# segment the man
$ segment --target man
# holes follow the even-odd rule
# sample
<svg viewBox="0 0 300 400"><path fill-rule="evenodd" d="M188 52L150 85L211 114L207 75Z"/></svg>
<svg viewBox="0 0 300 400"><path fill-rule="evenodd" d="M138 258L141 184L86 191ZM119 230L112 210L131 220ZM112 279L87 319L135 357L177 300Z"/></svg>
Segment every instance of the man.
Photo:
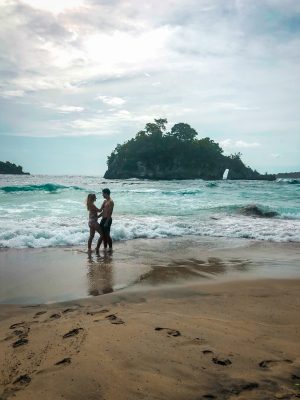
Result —
<svg viewBox="0 0 300 400"><path fill-rule="evenodd" d="M107 243L111 252L112 250L112 240L110 234L110 229L112 222L112 216L114 205L114 203L110 196L110 189L106 188L102 190L102 194L105 200L104 201L99 211L103 211L102 218L100 224L101 230L103 231L103 235L104 247L107 248ZM98 246L97 245L97 250L99 250Z"/></svg>

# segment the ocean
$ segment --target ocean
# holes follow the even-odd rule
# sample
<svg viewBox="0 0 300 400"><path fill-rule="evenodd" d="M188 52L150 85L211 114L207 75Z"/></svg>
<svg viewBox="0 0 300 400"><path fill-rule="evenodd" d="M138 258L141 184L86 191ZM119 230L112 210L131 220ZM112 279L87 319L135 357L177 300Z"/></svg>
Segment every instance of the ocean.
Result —
<svg viewBox="0 0 300 400"><path fill-rule="evenodd" d="M192 180L177 181L121 180L106 180L100 177L90 176L46 176L38 175L22 176L0 175L0 248L32 248L85 245L89 234L85 201L88 193L96 193L98 207L102 202L101 190L106 187L110 188L115 205L111 234L114 241L134 240L140 238L159 238L197 236L240 238L279 242L300 242L300 183L294 180L260 181L214 181Z"/></svg>

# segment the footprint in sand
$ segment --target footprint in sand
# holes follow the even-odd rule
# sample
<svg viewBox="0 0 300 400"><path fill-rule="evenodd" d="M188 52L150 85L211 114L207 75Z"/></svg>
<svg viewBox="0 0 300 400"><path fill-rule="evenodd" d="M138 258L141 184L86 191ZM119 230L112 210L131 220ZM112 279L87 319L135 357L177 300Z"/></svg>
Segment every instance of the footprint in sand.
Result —
<svg viewBox="0 0 300 400"><path fill-rule="evenodd" d="M213 357L215 358L212 358L212 362L218 365L227 366L232 364L231 360L229 359L222 359L217 357Z"/></svg>
<svg viewBox="0 0 300 400"><path fill-rule="evenodd" d="M259 388L259 384L255 382L229 382L225 384L225 387L221 388L219 393L217 395L221 395L220 399L231 399L233 394L234 397L239 395L243 392L248 391L252 391L258 388ZM215 399L220 398L216 395L210 394L206 394L202 396L202 399Z"/></svg>
<svg viewBox="0 0 300 400"><path fill-rule="evenodd" d="M294 362L288 359L283 359L285 360L264 360L259 363L259 367L263 369L268 369L281 363L286 363L290 364Z"/></svg>
<svg viewBox="0 0 300 400"><path fill-rule="evenodd" d="M63 314L64 312L64 314L77 311L77 308L68 308L62 311Z"/></svg>
<svg viewBox="0 0 300 400"><path fill-rule="evenodd" d="M102 310L97 310L89 311L85 314L89 315L94 316L94 315L101 314L109 312L109 310L107 309L100 309Z"/></svg>
<svg viewBox="0 0 300 400"><path fill-rule="evenodd" d="M31 379L29 375L25 374L26 375L22 375L17 378L13 383L14 384L28 385L31 381Z"/></svg>
<svg viewBox="0 0 300 400"><path fill-rule="evenodd" d="M124 324L125 322L114 314L112 314L105 317L105 318L109 320L111 323L112 324Z"/></svg>
<svg viewBox="0 0 300 400"><path fill-rule="evenodd" d="M15 397L17 392L23 387L23 388L28 385L31 381L31 377L27 374L23 374L25 375L20 375L16 380L11 383L16 386L12 387L6 387L2 393L0 399L3 400L13 397Z"/></svg>
<svg viewBox="0 0 300 400"><path fill-rule="evenodd" d="M55 314L50 315L49 319L51 320L55 320L61 318L61 315L57 313L53 313Z"/></svg>
<svg viewBox="0 0 300 400"><path fill-rule="evenodd" d="M83 328L76 328L72 330L63 335L64 340L66 338L72 337L78 335L81 330L83 330Z"/></svg>
<svg viewBox="0 0 300 400"><path fill-rule="evenodd" d="M15 336L17 336L20 340L16 341L13 345L13 347L17 347L21 345L28 343L26 342L21 340L23 339L24 339L28 336L30 329L29 324L28 324L25 322L22 322L11 325L10 328L11 330L14 329L13 334L14 336L11 335L6 338L6 340L12 339Z"/></svg>
<svg viewBox="0 0 300 400"><path fill-rule="evenodd" d="M65 358L55 363L55 365L67 365L71 363L71 359L72 358L69 357Z"/></svg>
<svg viewBox="0 0 300 400"><path fill-rule="evenodd" d="M258 388L259 386L259 384L255 382L247 382L240 384L236 384L231 388L226 390L226 392L228 392L231 394L238 395L244 391L251 391Z"/></svg>
<svg viewBox="0 0 300 400"><path fill-rule="evenodd" d="M26 338L27 337L30 330L30 328L28 327L20 327L20 328L13 331L13 333L14 335L19 337L19 339L24 338Z"/></svg>
<svg viewBox="0 0 300 400"><path fill-rule="evenodd" d="M176 337L181 336L181 333L177 330L172 329L168 328L160 327L156 327L155 330L158 331L166 331L167 335L169 336Z"/></svg>
<svg viewBox="0 0 300 400"><path fill-rule="evenodd" d="M203 351L202 349L202 353L205 355L209 354L213 354L213 351L208 349L204 349Z"/></svg>
<svg viewBox="0 0 300 400"><path fill-rule="evenodd" d="M29 340L28 342L28 339L24 338L22 338L18 340L12 344L12 347L16 348L21 346L24 345L28 344Z"/></svg>
<svg viewBox="0 0 300 400"><path fill-rule="evenodd" d="M27 324L25 323L27 322L23 321L18 323L13 324L8 328L10 329L14 329L20 327L22 327Z"/></svg>
<svg viewBox="0 0 300 400"><path fill-rule="evenodd" d="M42 315L46 313L48 311L40 311L36 313L33 318L35 318L35 319Z"/></svg>

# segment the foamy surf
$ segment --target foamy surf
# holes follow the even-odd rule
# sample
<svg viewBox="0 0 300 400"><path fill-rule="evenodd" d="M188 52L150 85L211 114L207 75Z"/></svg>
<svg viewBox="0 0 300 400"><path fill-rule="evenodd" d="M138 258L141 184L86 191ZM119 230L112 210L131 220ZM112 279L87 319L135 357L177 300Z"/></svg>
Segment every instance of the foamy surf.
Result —
<svg viewBox="0 0 300 400"><path fill-rule="evenodd" d="M243 238L281 242L295 242L300 241L300 221L294 221L270 220L257 219L246 217L230 216L205 219L166 217L131 217L117 216L114 221L112 227L112 236L114 240L132 240L140 238L147 238L152 239L174 237L191 235L236 238ZM88 227L84 218L59 218L55 217L45 218L31 218L30 227L27 220L20 220L17 225L12 227L8 221L1 225L0 242L0 247L19 248L28 247L32 248L45 247L82 245L86 243L88 234Z"/></svg>
<svg viewBox="0 0 300 400"><path fill-rule="evenodd" d="M111 189L116 206L114 212L112 230L113 240L132 240L142 238L154 239L192 235L235 238L247 238L280 242L300 242L300 210L298 206L300 186L273 182L245 181L226 181L206 182L201 180L175 181L149 181L125 180L108 181L95 177L67 176L63 177L29 176L24 177L0 176L0 247L5 248L73 246L85 244L88 236L87 213L85 203L87 193L92 192L98 195L97 205L102 204L101 189L107 186Z"/></svg>

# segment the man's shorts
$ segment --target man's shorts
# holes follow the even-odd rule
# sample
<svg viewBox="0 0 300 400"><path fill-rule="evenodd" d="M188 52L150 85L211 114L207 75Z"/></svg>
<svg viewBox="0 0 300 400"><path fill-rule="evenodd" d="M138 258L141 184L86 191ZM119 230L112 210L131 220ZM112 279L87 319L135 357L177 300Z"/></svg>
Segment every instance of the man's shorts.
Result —
<svg viewBox="0 0 300 400"><path fill-rule="evenodd" d="M107 220L107 218L102 218L100 224L100 226L104 233L105 234L109 235L110 231L110 229L112 222L112 218L109 218L106 227L105 224Z"/></svg>

